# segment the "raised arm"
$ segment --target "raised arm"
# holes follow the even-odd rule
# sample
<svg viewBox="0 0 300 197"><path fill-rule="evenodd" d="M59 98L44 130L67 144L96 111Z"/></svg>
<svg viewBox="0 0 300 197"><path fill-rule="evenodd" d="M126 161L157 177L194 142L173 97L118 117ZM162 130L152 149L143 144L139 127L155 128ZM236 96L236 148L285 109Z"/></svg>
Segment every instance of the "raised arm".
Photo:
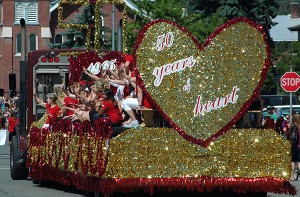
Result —
<svg viewBox="0 0 300 197"><path fill-rule="evenodd" d="M46 107L46 103L36 95L36 90L34 90L33 93L33 95L36 99L38 104L44 107Z"/></svg>
<svg viewBox="0 0 300 197"><path fill-rule="evenodd" d="M91 79L95 81L99 79L99 77L97 77L97 76L90 73L88 71L86 68L83 68L84 73L88 75Z"/></svg>

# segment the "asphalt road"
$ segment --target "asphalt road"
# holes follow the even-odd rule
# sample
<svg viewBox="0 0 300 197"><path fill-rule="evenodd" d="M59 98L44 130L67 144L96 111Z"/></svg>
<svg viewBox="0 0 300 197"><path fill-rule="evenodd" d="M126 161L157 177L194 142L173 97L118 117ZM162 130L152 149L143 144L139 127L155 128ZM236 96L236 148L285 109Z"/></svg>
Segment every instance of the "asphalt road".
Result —
<svg viewBox="0 0 300 197"><path fill-rule="evenodd" d="M12 180L10 176L9 163L9 149L8 138L6 144L0 147L0 197L30 197L34 196L51 197L59 196L70 197L81 197L86 196L85 192L76 189L72 187L68 187L53 183L46 183L42 185L36 185L31 182L31 180ZM268 193L268 197L288 197L289 195L276 194L272 193ZM293 181L292 184L296 187L299 192L300 190L300 181ZM173 196L174 194L170 195L161 195L164 196ZM128 196L138 196L136 195L125 195ZM295 196L300 197L300 193ZM113 195L116 196L125 196L123 195ZM181 196L187 196L186 194ZM157 195L152 195L154 197Z"/></svg>

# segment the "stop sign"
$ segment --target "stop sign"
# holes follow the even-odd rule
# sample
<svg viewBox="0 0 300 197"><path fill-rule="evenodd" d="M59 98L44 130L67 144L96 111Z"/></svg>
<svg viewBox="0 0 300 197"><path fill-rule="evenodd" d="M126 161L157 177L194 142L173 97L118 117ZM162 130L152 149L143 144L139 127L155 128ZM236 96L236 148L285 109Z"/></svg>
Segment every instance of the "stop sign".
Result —
<svg viewBox="0 0 300 197"><path fill-rule="evenodd" d="M287 72L281 77L280 84L281 82L281 87L287 92L295 92L299 89L300 85L300 76L295 72Z"/></svg>

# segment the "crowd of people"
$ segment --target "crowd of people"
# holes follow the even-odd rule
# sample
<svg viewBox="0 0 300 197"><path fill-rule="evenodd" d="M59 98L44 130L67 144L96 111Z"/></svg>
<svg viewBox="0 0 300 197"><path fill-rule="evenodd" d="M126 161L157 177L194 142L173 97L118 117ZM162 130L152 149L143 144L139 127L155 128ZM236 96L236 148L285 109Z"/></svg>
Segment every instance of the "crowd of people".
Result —
<svg viewBox="0 0 300 197"><path fill-rule="evenodd" d="M290 142L291 146L291 175L290 180L295 180L295 169L296 165L299 165L300 161L300 114L298 114L294 109L292 112L292 117L288 114L284 116L285 115L282 115L281 111L272 106L267 106L268 113L264 116L262 124L264 128L267 128L274 129L280 134L284 136Z"/></svg>
<svg viewBox="0 0 300 197"><path fill-rule="evenodd" d="M15 135L15 131L14 129L18 123L18 116L17 118L18 112L18 99L17 97L13 98L7 97L0 97L0 129L3 130L8 130L9 134L9 142L11 142L12 136Z"/></svg>
<svg viewBox="0 0 300 197"><path fill-rule="evenodd" d="M55 93L48 93L46 102L39 98L35 90L34 90L33 95L38 103L46 108L47 114L47 119L44 127L49 127L50 123L59 117L71 119L73 121L81 121L79 122L89 121L93 123L100 118L109 118L113 126L121 126L127 128L139 127L143 119L141 110L144 108L152 108L151 104L145 97L141 89L136 82L136 78L132 70L131 63L132 59L130 55L123 55L126 62L119 65L113 70L102 70L100 74L96 75L92 74L85 67L83 70L80 81L74 83L65 88L65 83L62 84L61 88L55 90ZM56 104L61 103L62 105Z"/></svg>

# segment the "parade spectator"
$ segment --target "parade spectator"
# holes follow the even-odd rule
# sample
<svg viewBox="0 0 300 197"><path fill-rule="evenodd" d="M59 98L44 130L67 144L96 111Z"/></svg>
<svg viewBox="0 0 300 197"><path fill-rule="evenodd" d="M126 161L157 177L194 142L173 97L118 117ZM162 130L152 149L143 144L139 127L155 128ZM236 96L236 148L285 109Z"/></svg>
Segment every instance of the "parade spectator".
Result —
<svg viewBox="0 0 300 197"><path fill-rule="evenodd" d="M7 129L8 127L9 137L9 143L11 143L11 140L14 135L16 135L15 130L16 125L17 127L18 122L17 113L15 111L11 111L10 113L10 117L8 117L7 122L8 122Z"/></svg>
<svg viewBox="0 0 300 197"><path fill-rule="evenodd" d="M270 128L275 129L275 124L278 118L276 114L275 115L276 111L275 107L271 106L269 106L267 107L268 113L263 117L262 126L264 128Z"/></svg>
<svg viewBox="0 0 300 197"><path fill-rule="evenodd" d="M300 162L299 154L299 150L300 146L299 139L300 119L300 115L298 114L294 114L292 120L291 129L290 127L289 133L289 137L288 139L291 144L291 175L290 180L295 180L294 177L295 165L298 165L298 162Z"/></svg>

